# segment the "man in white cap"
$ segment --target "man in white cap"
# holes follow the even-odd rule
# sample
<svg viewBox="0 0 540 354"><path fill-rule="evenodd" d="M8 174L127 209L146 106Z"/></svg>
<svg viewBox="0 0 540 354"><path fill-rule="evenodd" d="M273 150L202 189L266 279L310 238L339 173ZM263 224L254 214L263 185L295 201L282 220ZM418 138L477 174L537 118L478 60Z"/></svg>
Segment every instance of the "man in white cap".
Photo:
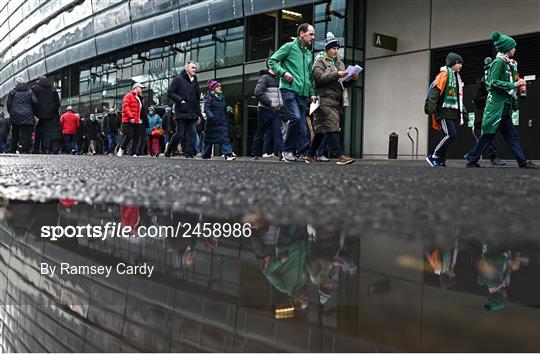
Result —
<svg viewBox="0 0 540 354"><path fill-rule="evenodd" d="M117 154L117 156L123 156L129 144L131 143L131 155L136 156L136 150L138 147L138 141L140 134L141 125L140 114L142 107L142 103L139 97L142 93L143 85L139 83L135 83L133 86L131 91L124 96L122 107L122 120L121 131L123 134L122 142Z"/></svg>

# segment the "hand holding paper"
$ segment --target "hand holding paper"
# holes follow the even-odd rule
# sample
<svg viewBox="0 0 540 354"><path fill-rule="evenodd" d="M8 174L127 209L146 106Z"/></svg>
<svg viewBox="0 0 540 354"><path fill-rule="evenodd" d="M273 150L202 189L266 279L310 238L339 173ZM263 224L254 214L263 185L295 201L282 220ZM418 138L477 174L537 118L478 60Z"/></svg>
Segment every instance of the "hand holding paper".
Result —
<svg viewBox="0 0 540 354"><path fill-rule="evenodd" d="M341 82L346 82L350 80L351 80L353 74L359 75L358 74L364 69L358 65L353 66L349 65L346 70L347 72L347 76L344 77L339 79L338 81Z"/></svg>

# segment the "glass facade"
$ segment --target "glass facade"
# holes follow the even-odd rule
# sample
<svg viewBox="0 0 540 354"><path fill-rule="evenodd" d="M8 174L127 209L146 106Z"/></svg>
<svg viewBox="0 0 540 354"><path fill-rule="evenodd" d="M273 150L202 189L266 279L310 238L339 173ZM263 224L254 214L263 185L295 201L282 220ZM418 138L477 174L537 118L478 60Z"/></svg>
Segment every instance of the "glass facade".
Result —
<svg viewBox="0 0 540 354"><path fill-rule="evenodd" d="M203 94L207 92L206 81L214 78L222 82L228 105L233 109L230 135L235 151L242 155L250 154L256 123L256 100L253 94L255 85L266 58L280 46L296 35L296 27L303 22L313 23L316 30L314 54L323 49L326 33L331 32L345 44L340 53L347 64L363 64L364 0L331 0L320 2L293 0L266 1L246 0L213 1L211 7L209 1L161 0L102 1L86 0L38 29L16 45L9 47L9 51L19 56L0 70L0 96L7 94L1 87L13 88L12 80L20 75L30 80L47 72L53 79L61 93L62 109L72 104L83 117L93 113L99 116L110 108L121 109L123 95L128 92L133 82L145 83L144 98L146 104L156 106L159 114L172 103L166 95L171 78L181 72L187 60L195 60L199 66L199 83ZM362 115L362 79L349 89L352 105L345 110L344 131L345 153L361 157ZM30 43L41 43L27 51ZM46 37L44 33L56 33L60 35ZM0 51L5 44L3 38L0 42ZM125 32L126 23L130 25L130 30ZM44 40L40 42L37 37L40 33ZM84 39L100 33L92 39Z"/></svg>

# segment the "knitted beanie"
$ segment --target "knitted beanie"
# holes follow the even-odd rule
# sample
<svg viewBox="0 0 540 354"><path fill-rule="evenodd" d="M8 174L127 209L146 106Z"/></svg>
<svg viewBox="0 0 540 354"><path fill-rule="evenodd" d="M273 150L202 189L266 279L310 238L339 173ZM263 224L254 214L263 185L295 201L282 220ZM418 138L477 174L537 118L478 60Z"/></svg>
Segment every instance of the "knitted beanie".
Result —
<svg viewBox="0 0 540 354"><path fill-rule="evenodd" d="M447 54L446 61L446 66L451 67L457 63L462 63L464 62L461 56L455 53L451 52Z"/></svg>
<svg viewBox="0 0 540 354"><path fill-rule="evenodd" d="M495 47L498 52L505 53L516 47L516 41L512 38L499 32L493 32L491 36Z"/></svg>
<svg viewBox="0 0 540 354"><path fill-rule="evenodd" d="M217 86L221 86L221 83L217 82L219 81L214 80L210 80L208 82L207 81L208 87L210 91L214 91Z"/></svg>
<svg viewBox="0 0 540 354"><path fill-rule="evenodd" d="M325 51L327 51L332 48L336 47L340 47L340 43L339 42L334 36L331 32L328 32L326 37L325 44Z"/></svg>

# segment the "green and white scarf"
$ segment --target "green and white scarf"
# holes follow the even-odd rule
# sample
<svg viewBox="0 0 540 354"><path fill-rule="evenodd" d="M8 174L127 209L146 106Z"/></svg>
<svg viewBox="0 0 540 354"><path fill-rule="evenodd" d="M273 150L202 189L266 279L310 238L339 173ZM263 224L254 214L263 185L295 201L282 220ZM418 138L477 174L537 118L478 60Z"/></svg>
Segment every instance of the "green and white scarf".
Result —
<svg viewBox="0 0 540 354"><path fill-rule="evenodd" d="M446 67L441 69L444 70L445 68L448 75L445 91L443 103L442 107L445 108L453 109L462 111L463 104L462 103L462 83L459 74L454 72L450 67Z"/></svg>

